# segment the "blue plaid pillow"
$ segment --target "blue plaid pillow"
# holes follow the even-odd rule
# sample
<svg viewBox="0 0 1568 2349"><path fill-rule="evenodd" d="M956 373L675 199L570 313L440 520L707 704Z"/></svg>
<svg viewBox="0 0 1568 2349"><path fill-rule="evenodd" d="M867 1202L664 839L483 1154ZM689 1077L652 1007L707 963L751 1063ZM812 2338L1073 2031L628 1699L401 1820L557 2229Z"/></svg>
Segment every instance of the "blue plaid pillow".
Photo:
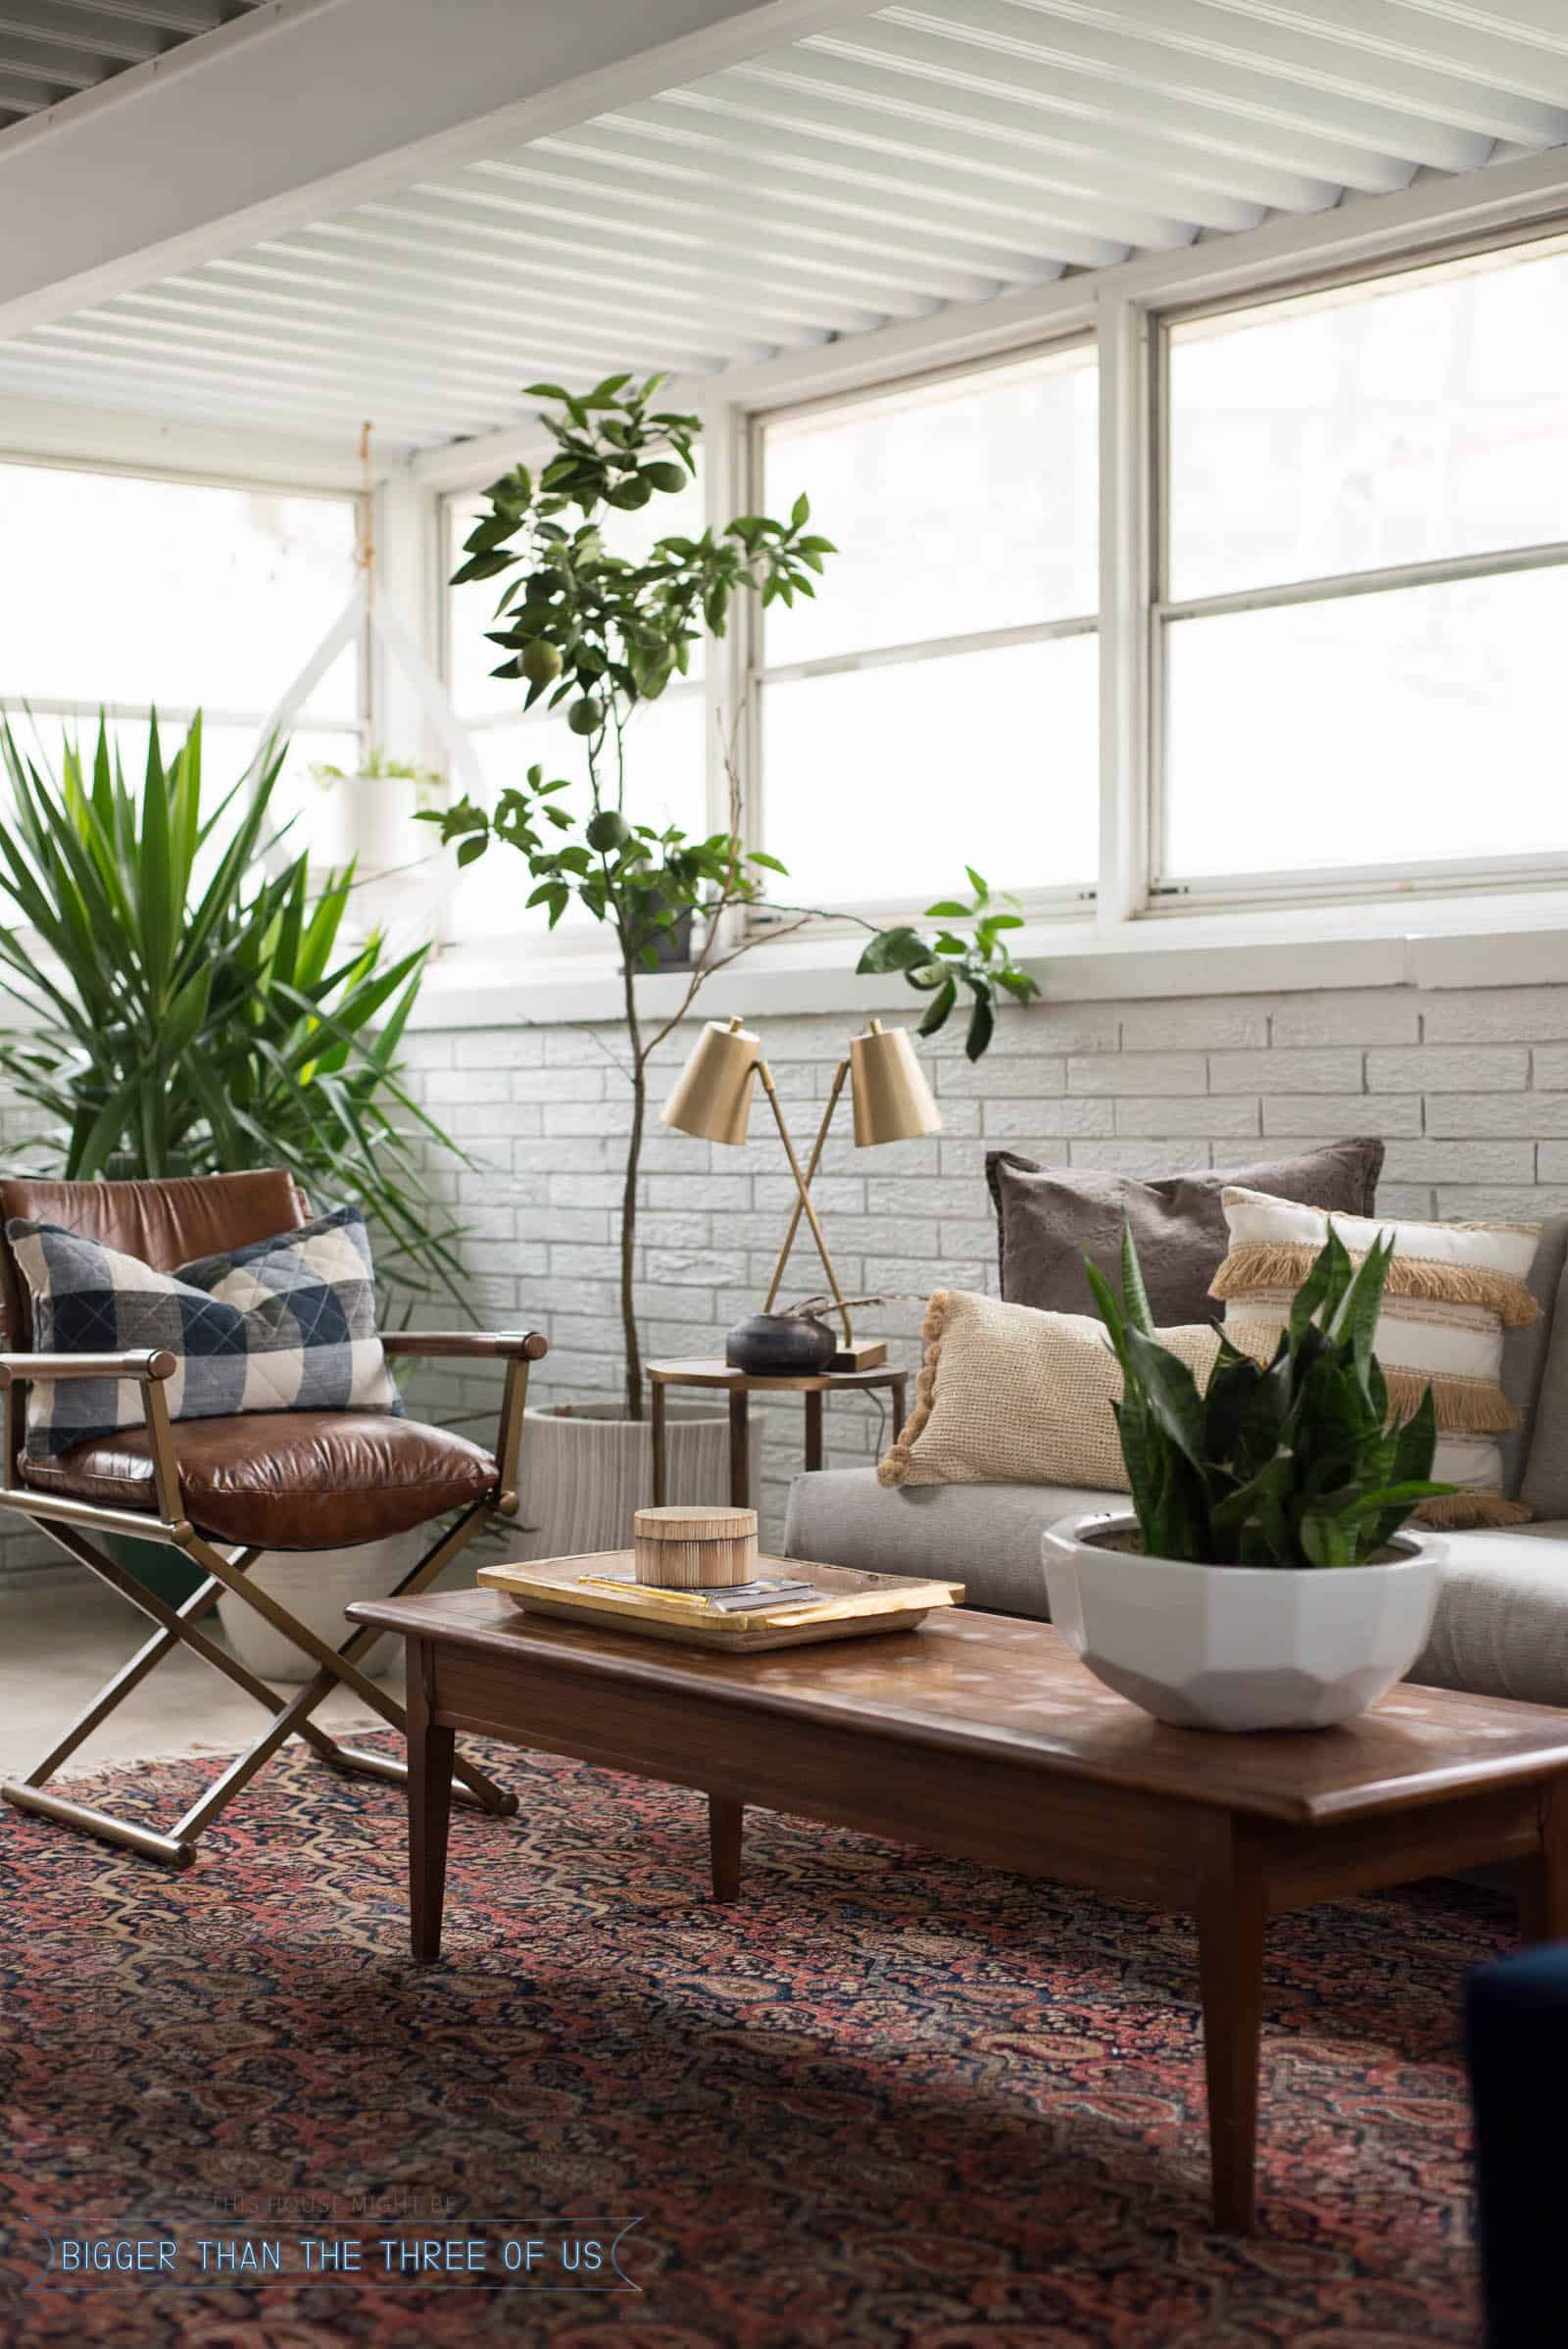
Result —
<svg viewBox="0 0 1568 2349"><path fill-rule="evenodd" d="M163 1389L173 1419L264 1411L360 1408L400 1414L403 1406L386 1365L375 1322L373 1269L364 1219L358 1207L344 1206L291 1231L182 1266L172 1276L54 1224L12 1218L6 1234L30 1295L34 1346L39 1351L82 1352L165 1348L177 1355L178 1367ZM34 1384L28 1391L27 1456L50 1459L84 1442L144 1424L137 1382L90 1379Z"/></svg>

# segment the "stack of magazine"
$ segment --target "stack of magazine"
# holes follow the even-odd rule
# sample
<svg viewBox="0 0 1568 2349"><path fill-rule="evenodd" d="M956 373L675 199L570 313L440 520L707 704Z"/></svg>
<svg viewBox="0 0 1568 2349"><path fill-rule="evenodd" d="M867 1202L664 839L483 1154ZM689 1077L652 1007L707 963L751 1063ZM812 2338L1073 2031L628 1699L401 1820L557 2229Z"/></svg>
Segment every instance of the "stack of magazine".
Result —
<svg viewBox="0 0 1568 2349"><path fill-rule="evenodd" d="M710 1613L737 1613L756 1610L783 1608L819 1599L823 1594L817 1586L809 1582L779 1577L757 1578L742 1584L707 1590L671 1588L637 1584L630 1569L618 1572L583 1575L577 1579L586 1586L611 1587L641 1597L667 1598L678 1603L697 1606Z"/></svg>

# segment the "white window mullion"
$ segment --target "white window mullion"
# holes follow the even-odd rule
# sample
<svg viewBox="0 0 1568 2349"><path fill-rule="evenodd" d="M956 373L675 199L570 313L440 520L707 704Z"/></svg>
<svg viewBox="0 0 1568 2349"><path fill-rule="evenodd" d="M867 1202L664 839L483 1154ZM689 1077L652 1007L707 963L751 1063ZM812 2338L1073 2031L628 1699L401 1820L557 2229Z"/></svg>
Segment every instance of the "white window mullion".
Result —
<svg viewBox="0 0 1568 2349"><path fill-rule="evenodd" d="M1103 294L1099 305L1100 415L1100 861L1096 919L1102 928L1114 928L1145 910L1149 887L1151 827L1151 485L1154 472L1150 323L1146 312L1124 296Z"/></svg>

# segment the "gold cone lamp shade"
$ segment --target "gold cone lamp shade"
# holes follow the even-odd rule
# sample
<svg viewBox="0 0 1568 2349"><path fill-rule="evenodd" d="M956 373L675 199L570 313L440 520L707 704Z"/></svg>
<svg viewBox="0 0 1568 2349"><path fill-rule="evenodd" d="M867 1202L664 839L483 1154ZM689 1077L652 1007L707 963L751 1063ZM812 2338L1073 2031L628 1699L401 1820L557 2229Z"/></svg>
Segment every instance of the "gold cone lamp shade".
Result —
<svg viewBox="0 0 1568 2349"><path fill-rule="evenodd" d="M941 1130L941 1115L906 1030L884 1030L880 1021L872 1018L867 1032L851 1040L850 1058L855 1146L867 1147L931 1135Z"/></svg>
<svg viewBox="0 0 1568 2349"><path fill-rule="evenodd" d="M760 1059L760 1039L737 1019L727 1023L708 1022L660 1115L664 1123L693 1137L720 1144L739 1145L746 1141L754 1080Z"/></svg>

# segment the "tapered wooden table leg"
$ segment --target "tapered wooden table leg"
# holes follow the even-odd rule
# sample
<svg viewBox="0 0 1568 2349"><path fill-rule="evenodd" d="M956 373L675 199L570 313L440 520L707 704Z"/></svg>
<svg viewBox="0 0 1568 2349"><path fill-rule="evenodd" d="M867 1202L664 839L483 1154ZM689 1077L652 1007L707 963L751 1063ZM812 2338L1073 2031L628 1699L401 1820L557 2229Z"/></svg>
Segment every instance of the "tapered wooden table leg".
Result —
<svg viewBox="0 0 1568 2349"><path fill-rule="evenodd" d="M728 1401L729 1435L730 1504L736 1508L750 1506L749 1397L744 1390L731 1391Z"/></svg>
<svg viewBox="0 0 1568 2349"><path fill-rule="evenodd" d="M452 1729L436 1727L430 1719L432 1658L427 1643L411 1639L408 1643L407 1698L408 1704L409 1860L412 1953L416 1964L434 1964L440 1951L450 1816L455 1737Z"/></svg>
<svg viewBox="0 0 1568 2349"><path fill-rule="evenodd" d="M1249 1863L1233 1819L1215 1818L1200 1899L1198 1919L1214 2223L1219 2231L1250 2234L1255 2217L1254 2182L1265 1908L1262 1879Z"/></svg>
<svg viewBox="0 0 1568 2349"><path fill-rule="evenodd" d="M1568 1789L1560 1779L1549 1782L1541 1794L1541 1846L1539 1854L1520 1864L1520 1931L1523 1941L1568 1940Z"/></svg>
<svg viewBox="0 0 1568 2349"><path fill-rule="evenodd" d="M804 1395L805 1431L804 1466L808 1472L821 1470L823 1463L823 1395L821 1390L809 1390Z"/></svg>
<svg viewBox="0 0 1568 2349"><path fill-rule="evenodd" d="M732 1902L739 1897L744 1807L741 1802L711 1794L709 1799L710 1856L713 1899L718 1902Z"/></svg>

